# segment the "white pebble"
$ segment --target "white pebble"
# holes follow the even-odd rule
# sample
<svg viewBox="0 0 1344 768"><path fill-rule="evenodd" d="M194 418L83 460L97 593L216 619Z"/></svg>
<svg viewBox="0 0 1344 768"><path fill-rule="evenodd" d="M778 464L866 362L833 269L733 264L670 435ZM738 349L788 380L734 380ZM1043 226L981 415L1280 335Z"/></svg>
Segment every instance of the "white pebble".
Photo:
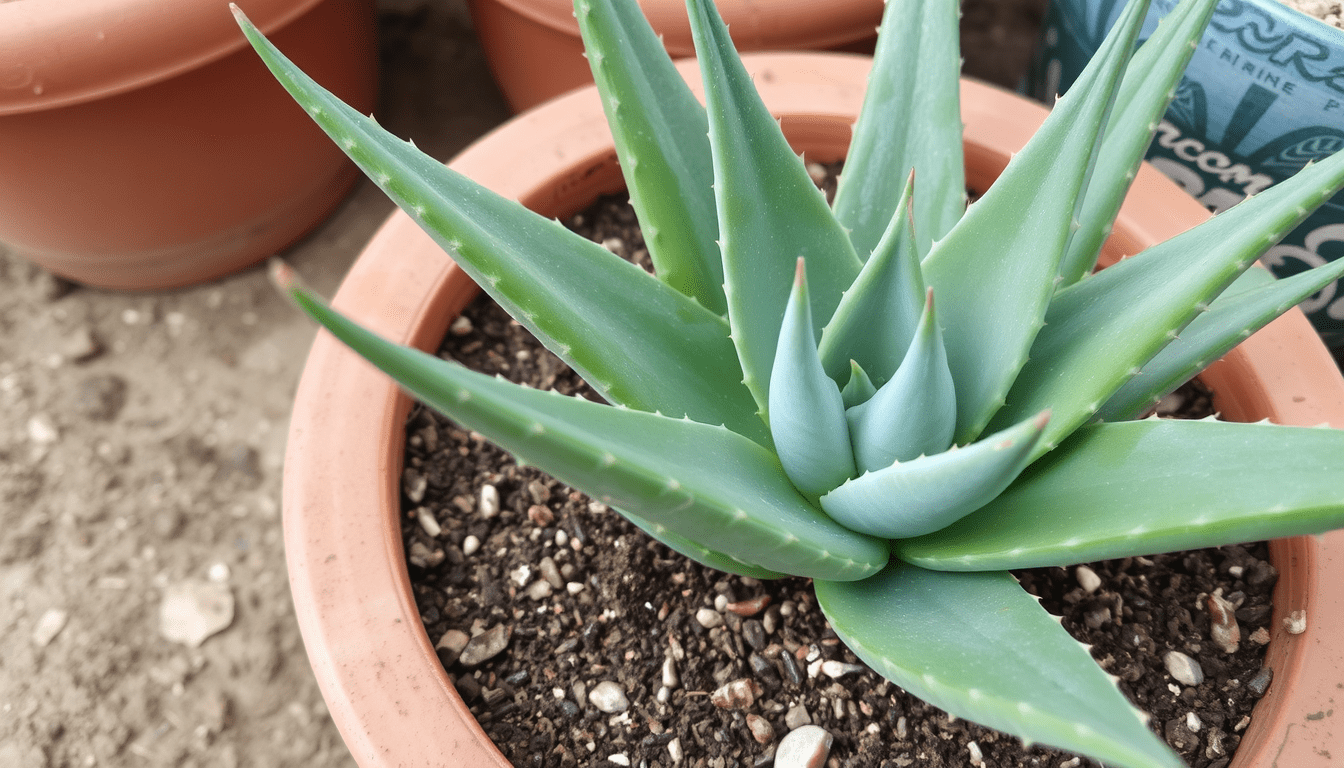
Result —
<svg viewBox="0 0 1344 768"><path fill-rule="evenodd" d="M509 573L510 578L519 588L524 587L530 582L532 570L530 566L526 564L522 564Z"/></svg>
<svg viewBox="0 0 1344 768"><path fill-rule="evenodd" d="M775 768L818 768L826 763L833 740L832 735L824 729L815 725L805 725L791 731L780 741L776 751L775 760Z"/></svg>
<svg viewBox="0 0 1344 768"><path fill-rule="evenodd" d="M1202 728L1202 721L1194 711L1187 713L1186 720L1186 726L1192 733L1196 733Z"/></svg>
<svg viewBox="0 0 1344 768"><path fill-rule="evenodd" d="M218 583L225 583L229 581L231 574L229 566L226 563L218 562L211 565L208 570L207 576L210 581Z"/></svg>
<svg viewBox="0 0 1344 768"><path fill-rule="evenodd" d="M417 519L423 530L432 538L438 537L443 530L431 510L427 507L422 506L416 509L416 513Z"/></svg>
<svg viewBox="0 0 1344 768"><path fill-rule="evenodd" d="M672 739L668 744L667 748L674 765L682 762L684 755L681 744L680 737Z"/></svg>
<svg viewBox="0 0 1344 768"><path fill-rule="evenodd" d="M44 612L36 624L32 632L32 642L39 647L45 647L57 636L64 627L68 619L68 612L62 609L52 608Z"/></svg>
<svg viewBox="0 0 1344 768"><path fill-rule="evenodd" d="M670 688L674 688L678 687L680 683L674 659L669 654L664 661L661 670L661 679L662 685Z"/></svg>
<svg viewBox="0 0 1344 768"><path fill-rule="evenodd" d="M1187 655L1178 651L1170 651L1163 657L1166 667L1171 676L1179 682L1188 686L1196 686L1202 683L1204 675L1198 662Z"/></svg>
<svg viewBox="0 0 1344 768"><path fill-rule="evenodd" d="M839 678L849 674L866 671L866 667L862 665L845 663L834 660L827 660L821 663L821 672L831 678Z"/></svg>
<svg viewBox="0 0 1344 768"><path fill-rule="evenodd" d="M489 519L495 517L499 512L499 496L497 488L488 484L481 487L478 509L480 514L483 518Z"/></svg>
<svg viewBox="0 0 1344 768"><path fill-rule="evenodd" d="M556 531L554 539L557 547L563 548L568 544L569 538L567 533L562 529Z"/></svg>
<svg viewBox="0 0 1344 768"><path fill-rule="evenodd" d="M1283 619L1283 624L1286 630L1290 634L1301 634L1305 632L1307 628L1307 618L1305 610L1297 610L1291 612L1289 616Z"/></svg>
<svg viewBox="0 0 1344 768"><path fill-rule="evenodd" d="M695 615L696 620L702 626L708 629L712 629L723 625L723 619L721 614L710 608L702 608L698 609Z"/></svg>
<svg viewBox="0 0 1344 768"><path fill-rule="evenodd" d="M474 535L469 535L464 538L462 545L462 550L464 555L469 556L473 554L479 550L481 543L479 539Z"/></svg>
<svg viewBox="0 0 1344 768"><path fill-rule="evenodd" d="M576 595L584 590L584 585L579 582L568 582L566 585L567 592L572 595Z"/></svg>
<svg viewBox="0 0 1344 768"><path fill-rule="evenodd" d="M984 765L983 754L978 744L974 741L970 741L967 745L971 765L978 767Z"/></svg>
<svg viewBox="0 0 1344 768"><path fill-rule="evenodd" d="M618 683L611 681L604 681L599 683L589 692L587 697L590 703L600 711L606 713L611 714L625 711L629 706L629 701L623 689Z"/></svg>
<svg viewBox="0 0 1344 768"><path fill-rule="evenodd" d="M1075 575L1076 579L1079 584L1086 592L1091 593L1095 592L1101 585L1101 579L1092 569L1085 565L1081 565L1076 568Z"/></svg>
<svg viewBox="0 0 1344 768"><path fill-rule="evenodd" d="M527 593L528 597L535 601L540 601L550 596L553 592L553 588L550 583L544 580L537 580L527 587Z"/></svg>
<svg viewBox="0 0 1344 768"><path fill-rule="evenodd" d="M31 417L27 423L27 433L30 440L34 443L40 445L48 445L57 441L59 437L59 432L49 416L45 414L38 414Z"/></svg>
<svg viewBox="0 0 1344 768"><path fill-rule="evenodd" d="M615 765L624 766L631 766L630 758L623 753L617 753L608 756L607 760Z"/></svg>

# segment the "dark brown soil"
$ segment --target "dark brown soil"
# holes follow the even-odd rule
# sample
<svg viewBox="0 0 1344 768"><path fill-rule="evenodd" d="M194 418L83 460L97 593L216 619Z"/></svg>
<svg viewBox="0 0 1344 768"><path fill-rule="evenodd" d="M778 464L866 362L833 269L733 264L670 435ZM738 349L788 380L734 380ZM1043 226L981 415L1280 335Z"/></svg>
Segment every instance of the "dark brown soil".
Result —
<svg viewBox="0 0 1344 768"><path fill-rule="evenodd" d="M864 668L835 679L816 673L820 659L859 664L828 627L804 578L761 583L702 568L651 540L620 516L532 468L519 468L499 450L434 413L419 408L409 419L404 532L413 563L411 574L425 627L433 642L454 630L473 635L492 630L511 635L506 650L482 664L465 668L451 649L439 651L450 675L492 738L516 766L620 765L670 766L674 739L689 767L769 766L777 742L801 716L834 734L831 765L861 768L969 766L976 751L994 768L1094 765L1065 753L1021 746L1020 740L949 717ZM1091 593L1080 587L1075 569L1039 569L1018 573L1021 582L1085 644L1136 704L1153 715L1152 725L1196 768L1225 766L1255 703L1264 648L1247 637L1268 623L1274 573L1262 544L1091 564L1102 585ZM440 351L476 369L569 394L589 392L581 380L490 301L478 298ZM577 218L576 229L615 250L644 256L629 209L608 201L597 228L592 214ZM1236 603L1243 641L1235 654L1221 653L1210 640L1206 596L1218 591ZM1168 674L1162 657L1173 649L1197 659L1206 676L1199 686L1180 686ZM752 704L731 710L714 706L710 693L736 680L753 680L761 687ZM590 703L586 693L605 680L619 683L631 705L623 714L604 714ZM498 489L499 514L483 517L478 500L485 485ZM659 702L665 659L671 659L679 680ZM417 518L426 507L444 530L432 538ZM474 554L463 554L468 536L481 542ZM1207 403L1207 396L1192 389L1182 399ZM708 629L696 616L707 608L714 625Z"/></svg>

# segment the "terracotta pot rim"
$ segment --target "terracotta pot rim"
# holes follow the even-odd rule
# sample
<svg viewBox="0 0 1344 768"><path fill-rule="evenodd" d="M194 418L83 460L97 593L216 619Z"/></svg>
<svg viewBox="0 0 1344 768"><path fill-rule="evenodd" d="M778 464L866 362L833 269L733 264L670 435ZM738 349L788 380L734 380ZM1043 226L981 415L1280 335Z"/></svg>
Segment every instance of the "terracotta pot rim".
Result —
<svg viewBox="0 0 1344 768"><path fill-rule="evenodd" d="M363 767L420 764L508 765L452 688L419 621L401 546L398 504L404 418L411 403L391 382L324 333L313 346L296 399L286 463L284 497L286 550L296 613L312 665L332 715L357 761ZM1304 672L1308 649L1344 662L1344 649L1323 646L1322 638L1344 636L1344 601L1329 586L1344 580L1344 532L1302 537L1272 543L1282 576L1276 595L1273 638L1266 657L1277 677L1244 737L1235 766L1263 765L1275 755L1303 768L1323 763L1312 745L1330 745L1329 718L1313 724L1311 716L1334 692L1335 677ZM474 285L404 214L396 211L375 236L337 293L335 304L388 338L426 348L436 346L451 319L474 293ZM615 159L595 89L585 88L518 117L483 138L453 161L452 166L502 193L536 205L550 216L563 214L523 176L549 164L568 166L567 185L580 197L606 191ZM1244 376L1289 388L1280 396L1245 395L1218 403L1233 418L1273 416L1284 423L1344 425L1344 379L1300 312L1293 310L1211 368L1206 378L1221 380ZM847 131L861 101L868 59L857 56L811 53L745 55L770 108L790 123L817 122L830 139L837 127ZM968 156L998 154L1000 165L1045 114L1044 108L990 86L963 82L963 119L967 124ZM1127 202L1116 241L1122 251L1147 238L1165 239L1208 215L1200 206L1151 168L1142 169L1135 189L1152 196ZM1277 629L1288 610L1307 609L1312 630L1293 637ZM804 96L789 93L784 83L795 73L812 80ZM426 736L444 731L451 720L462 727L439 744ZM490 156L502 150L509 167L492 169ZM1153 214L1160 218L1139 227L1134 219ZM352 532L338 536L333 529L353 524ZM1305 352L1288 351L1294 344L1305 344Z"/></svg>
<svg viewBox="0 0 1344 768"><path fill-rule="evenodd" d="M22 0L0 4L0 116L67 106L113 95L159 82L214 61L243 48L247 44L224 0L80 0L75 2ZM322 0L234 0L263 32L273 33L308 11Z"/></svg>
<svg viewBox="0 0 1344 768"><path fill-rule="evenodd" d="M874 37L876 27L869 20L873 15L872 0L832 0L826 4L806 0L773 0L769 4L748 0L718 0L717 6L739 44L748 38L755 49L782 47L771 43L777 38L791 41L800 29L807 30L810 47L821 48L837 47ZM641 0L640 5L653 27L663 33L665 44L675 57L693 55L684 0ZM572 0L489 0L545 27L577 39L581 36ZM778 19L789 19L787 24L780 24Z"/></svg>

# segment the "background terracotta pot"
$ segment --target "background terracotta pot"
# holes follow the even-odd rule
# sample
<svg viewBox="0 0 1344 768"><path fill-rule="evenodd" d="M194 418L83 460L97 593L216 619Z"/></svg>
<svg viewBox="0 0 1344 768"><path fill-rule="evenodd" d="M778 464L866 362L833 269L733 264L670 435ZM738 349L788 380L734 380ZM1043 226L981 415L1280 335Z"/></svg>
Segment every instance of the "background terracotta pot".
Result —
<svg viewBox="0 0 1344 768"><path fill-rule="evenodd" d="M292 418L284 486L285 543L296 610L307 651L332 715L360 766L436 765L507 766L453 689L420 622L403 554L398 508L405 421L411 403L387 378L328 336L320 334L303 373ZM1335 743L1328 715L1344 659L1344 600L1336 586L1344 581L1344 532L1275 542L1270 550L1281 575L1275 595L1275 628L1290 611L1306 610L1310 629L1300 636L1276 630L1267 653L1275 678L1241 744L1235 768L1266 768L1272 763L1300 768L1325 767ZM596 91L587 88L512 120L455 158L452 167L549 216L566 216L623 185ZM475 293L475 286L406 215L395 213L359 258L335 298L335 305L384 336L428 350L437 347L449 322ZM1203 379L1217 391L1216 406L1231 418L1344 427L1344 381L1305 318L1295 310L1256 335L1207 371ZM758 54L745 57L759 88L797 149L820 161L842 157L861 101L869 59L837 54ZM962 90L969 185L983 190L1039 124L1045 109L998 89L964 81ZM1109 245L1111 258L1164 239L1208 217L1206 211L1151 168L1143 168ZM682 71L698 82L689 63Z"/></svg>
<svg viewBox="0 0 1344 768"><path fill-rule="evenodd" d="M217 277L268 256L300 237L340 201L356 179L356 170L297 107L249 49L224 0L23 0L0 4L0 243L58 274L91 285L115 288L168 288ZM375 0L237 0L255 23L314 77L364 112L372 109L378 84Z"/></svg>
<svg viewBox="0 0 1344 768"><path fill-rule="evenodd" d="M514 112L522 111L557 95L592 82L571 0L468 0L473 22L498 84ZM811 0L721 0L717 4L740 51L789 50L826 50L871 51L884 6L882 0L830 0L824 3ZM654 29L663 35L665 46L675 58L692 57L694 51L684 0L640 0L640 5Z"/></svg>

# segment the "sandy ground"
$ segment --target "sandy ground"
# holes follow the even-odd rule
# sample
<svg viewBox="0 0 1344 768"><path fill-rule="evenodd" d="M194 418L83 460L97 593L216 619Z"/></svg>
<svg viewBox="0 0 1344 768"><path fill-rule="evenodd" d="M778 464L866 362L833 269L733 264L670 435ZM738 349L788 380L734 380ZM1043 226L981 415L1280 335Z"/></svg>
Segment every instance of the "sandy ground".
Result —
<svg viewBox="0 0 1344 768"><path fill-rule="evenodd" d="M207 285L153 294L115 293L70 286L0 250L0 767L124 766L322 767L354 765L327 714L305 658L287 590L279 511L282 460L290 402L314 329L271 290L260 268ZM382 0L384 70L379 121L444 160L507 116L471 32L462 0ZM365 181L325 224L285 257L328 296L392 205ZM1042 0L967 2L968 67L1007 82L1024 65ZM208 638L169 637L161 629L161 613L182 605Z"/></svg>

